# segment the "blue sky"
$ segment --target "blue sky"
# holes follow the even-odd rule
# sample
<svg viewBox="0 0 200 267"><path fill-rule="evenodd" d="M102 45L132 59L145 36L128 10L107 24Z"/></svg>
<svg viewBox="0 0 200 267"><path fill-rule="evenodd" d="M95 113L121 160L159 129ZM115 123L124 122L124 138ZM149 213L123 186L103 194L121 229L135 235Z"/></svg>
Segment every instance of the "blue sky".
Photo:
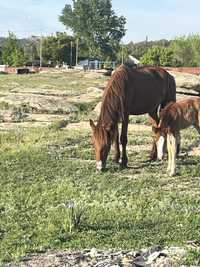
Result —
<svg viewBox="0 0 200 267"><path fill-rule="evenodd" d="M194 33L199 33L200 29L200 14L200 0L113 0L112 2L114 11L119 15L124 15L127 19L126 27L127 31L126 35L122 41L126 43L130 41L135 42L145 40L147 35L149 40L168 39L172 39L178 36L187 35ZM15 32L18 37L30 36L32 34L41 34L45 35L53 33L57 31L65 31L65 27L58 21L58 17L65 4L71 4L72 0L0 0L0 36L6 36L9 31Z"/></svg>

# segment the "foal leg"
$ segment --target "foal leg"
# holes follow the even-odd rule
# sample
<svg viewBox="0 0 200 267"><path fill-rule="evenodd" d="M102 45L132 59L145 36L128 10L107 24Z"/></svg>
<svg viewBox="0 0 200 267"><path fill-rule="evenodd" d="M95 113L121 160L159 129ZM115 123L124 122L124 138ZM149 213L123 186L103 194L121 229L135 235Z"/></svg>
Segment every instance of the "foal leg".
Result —
<svg viewBox="0 0 200 267"><path fill-rule="evenodd" d="M195 126L195 128L198 132L200 135L200 126Z"/></svg>
<svg viewBox="0 0 200 267"><path fill-rule="evenodd" d="M115 163L119 163L120 158L120 154L119 139L119 134L118 125L117 125L114 133L113 142L114 152L114 156L113 160Z"/></svg>
<svg viewBox="0 0 200 267"><path fill-rule="evenodd" d="M172 153L170 138L169 134L167 134L167 144L168 158L168 163L167 172L170 172L171 168L171 159L172 158L171 154L172 156L171 151Z"/></svg>
<svg viewBox="0 0 200 267"><path fill-rule="evenodd" d="M121 166L123 167L127 167L128 160L126 151L127 139L128 123L128 116L126 116L122 122L122 127L120 139L122 146L122 157Z"/></svg>
<svg viewBox="0 0 200 267"><path fill-rule="evenodd" d="M169 171L170 176L174 176L176 173L176 154L177 142L176 138L174 134L167 134L167 140L168 156L168 166L167 170Z"/></svg>
<svg viewBox="0 0 200 267"><path fill-rule="evenodd" d="M157 126L159 122L158 114L157 113L157 108L154 112L150 113L149 112L150 120L151 124L153 125L152 128L153 133L155 132L154 128L156 128L153 126ZM153 139L152 148L150 154L150 160L152 160L152 161L157 159L157 150L155 137L153 134Z"/></svg>

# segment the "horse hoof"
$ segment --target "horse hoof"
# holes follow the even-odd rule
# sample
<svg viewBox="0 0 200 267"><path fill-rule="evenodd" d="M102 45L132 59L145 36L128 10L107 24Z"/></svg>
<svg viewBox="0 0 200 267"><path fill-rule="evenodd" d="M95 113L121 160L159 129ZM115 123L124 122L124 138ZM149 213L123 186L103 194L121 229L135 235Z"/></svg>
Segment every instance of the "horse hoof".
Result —
<svg viewBox="0 0 200 267"><path fill-rule="evenodd" d="M171 177L176 176L176 172L170 172L169 175Z"/></svg>
<svg viewBox="0 0 200 267"><path fill-rule="evenodd" d="M122 169L128 168L128 164L126 163L121 163L120 166L121 170Z"/></svg>
<svg viewBox="0 0 200 267"><path fill-rule="evenodd" d="M120 163L120 159L118 158L113 158L113 163L119 164Z"/></svg>
<svg viewBox="0 0 200 267"><path fill-rule="evenodd" d="M152 161L156 161L157 159L158 158L154 156L150 156L149 160Z"/></svg>

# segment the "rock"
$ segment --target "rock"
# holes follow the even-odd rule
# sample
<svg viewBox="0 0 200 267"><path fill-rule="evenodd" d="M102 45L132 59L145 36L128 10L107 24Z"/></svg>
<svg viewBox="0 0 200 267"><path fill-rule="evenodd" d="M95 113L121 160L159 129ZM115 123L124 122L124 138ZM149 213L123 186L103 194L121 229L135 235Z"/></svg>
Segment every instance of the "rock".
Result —
<svg viewBox="0 0 200 267"><path fill-rule="evenodd" d="M25 109L29 109L34 113L51 113L49 114L57 113L70 114L78 111L78 108L74 105L68 103L68 98L66 97L62 97L48 96L32 94L10 93L12 94L10 94L6 96L0 97L0 105L6 105L17 108L22 107Z"/></svg>
<svg viewBox="0 0 200 267"><path fill-rule="evenodd" d="M171 71L170 73L175 79L177 89L178 88L184 88L190 90L194 90L198 92L200 92L200 76L186 73L178 72Z"/></svg>
<svg viewBox="0 0 200 267"><path fill-rule="evenodd" d="M152 267L173 267L173 260L171 258L167 257L160 257L155 260L157 261L150 266Z"/></svg>
<svg viewBox="0 0 200 267"><path fill-rule="evenodd" d="M95 258L97 256L97 252L96 248L92 248L90 252L90 256L91 258Z"/></svg>
<svg viewBox="0 0 200 267"><path fill-rule="evenodd" d="M73 252L67 251L54 252L48 251L44 253L33 254L25 257L21 263L9 263L4 266L9 267L66 267L64 266L73 267L143 267L168 267L177 266L179 256L183 257L185 254L185 250L181 248L167 248L163 250L159 247L155 247L150 249L146 249L138 252L134 251L111 251L113 250L101 251L94 248L90 250L77 251ZM164 253L172 253L173 257L168 254Z"/></svg>

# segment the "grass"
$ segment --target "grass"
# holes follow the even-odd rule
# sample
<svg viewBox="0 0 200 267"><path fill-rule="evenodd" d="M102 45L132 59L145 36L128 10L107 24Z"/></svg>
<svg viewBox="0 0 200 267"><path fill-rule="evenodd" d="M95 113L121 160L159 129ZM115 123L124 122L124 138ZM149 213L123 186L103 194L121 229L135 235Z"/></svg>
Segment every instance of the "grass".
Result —
<svg viewBox="0 0 200 267"><path fill-rule="evenodd" d="M86 76L85 72L76 71L78 72L50 73L29 74L25 75L1 75L0 84L0 92L2 95L12 90L18 90L23 92L23 90L30 91L34 90L37 91L42 92L42 90L60 90L69 95L78 95L81 93L85 92L88 87L93 86L97 86L103 82L107 80L107 78L103 76L91 78Z"/></svg>
<svg viewBox="0 0 200 267"><path fill-rule="evenodd" d="M1 149L0 147L0 196L1 200L0 207L0 238L1 244L0 257L2 261L18 260L27 253L49 249L106 248L137 249L157 244L166 245L184 245L187 240L200 240L199 227L200 223L199 206L200 202L199 193L200 165L198 157L179 157L178 162L181 176L169 177L166 173L166 162L162 164L158 162L150 164L146 162L149 152L146 150L129 152L130 168L121 171L118 166L112 163L111 156L108 161L108 170L103 173L95 173L94 153L90 143L90 131L79 129L72 131L65 131L54 128L36 129L19 130L8 132L2 132L0 136ZM151 138L148 132L139 132L129 136L129 144L142 145L142 138L146 144L150 144ZM184 133L182 146L184 150L188 141L196 144L198 137L194 130L188 129ZM196 254L191 254L188 261L196 260ZM74 203L74 207L70 207L70 202Z"/></svg>
<svg viewBox="0 0 200 267"><path fill-rule="evenodd" d="M129 168L122 170L113 161L110 153L108 160L107 171L102 173L96 173L94 151L91 145L91 134L90 129L77 128L73 130L62 130L68 123L86 120L92 116L91 112L98 100L94 100L89 103L75 103L79 110L75 116L58 122L54 122L50 127L42 128L18 129L0 132L0 263L12 261L19 261L26 253L41 251L48 249L78 249L94 247L98 248L129 249L137 250L141 248L153 246L157 244L163 245L184 246L188 240L195 240L200 243L200 234L199 230L200 220L199 206L200 202L200 165L199 156L180 155L177 164L180 175L171 178L166 174L167 162L162 163L158 162L148 163L149 149L152 139L149 131L142 130L129 133L128 155L129 159ZM86 75L80 72L60 74L56 73L19 76L11 75L1 76L0 85L2 95L11 89L28 90L62 90L69 94L80 95L85 92L87 87L98 85L105 81L105 78L92 79L83 76ZM182 151L186 152L194 146L199 145L199 136L192 128L182 131ZM186 259L183 260L183 264L199 264L199 252L195 250L190 250ZM148 124L147 116L136 116L130 118L130 123Z"/></svg>

